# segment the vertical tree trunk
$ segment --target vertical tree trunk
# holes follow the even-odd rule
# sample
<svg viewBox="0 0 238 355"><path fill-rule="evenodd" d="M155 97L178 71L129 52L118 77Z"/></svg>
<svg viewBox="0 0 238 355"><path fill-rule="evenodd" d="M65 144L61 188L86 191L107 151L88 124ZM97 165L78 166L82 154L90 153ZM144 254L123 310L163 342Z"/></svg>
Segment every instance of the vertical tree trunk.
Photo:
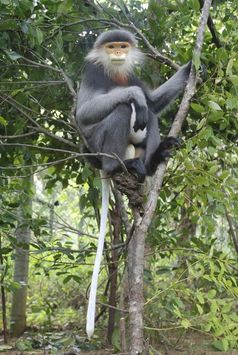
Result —
<svg viewBox="0 0 238 355"><path fill-rule="evenodd" d="M133 355L144 354L143 323L143 274L144 258L145 238L152 220L156 207L158 196L162 185L167 163L161 163L157 169L153 179L153 186L149 193L148 200L144 209L145 212L143 217L140 217L139 211L135 211L135 228L130 241L128 251L128 267L129 289L129 307L130 329L130 354ZM183 98L169 134L169 136L177 137L181 130L182 124L188 113L190 101L195 92L196 86L196 73L193 65L190 74ZM194 51L194 58L197 63L200 59L205 30L209 14L209 10L211 5L212 0L205 0L198 29Z"/></svg>
<svg viewBox="0 0 238 355"><path fill-rule="evenodd" d="M27 291L28 278L29 258L29 246L31 234L30 225L32 214L32 196L31 196L33 181L32 176L25 178L24 185L23 193L20 197L20 204L18 212L18 223L16 231L17 246L15 252L14 279L20 286L17 290L13 292L12 298L11 317L11 328L10 328L12 336L17 337L21 335L25 331L26 325L26 313Z"/></svg>
<svg viewBox="0 0 238 355"><path fill-rule="evenodd" d="M4 285L5 270L4 269L4 261L3 257L1 253L2 243L1 234L0 236L0 265L2 269L2 275L0 279L1 288L1 292L2 310L2 317L3 329L3 333L4 343L7 344L7 320L6 301L6 297Z"/></svg>
<svg viewBox="0 0 238 355"><path fill-rule="evenodd" d="M128 273L129 295L129 312L130 334L130 355L143 354L143 308L144 304L143 287L144 261L144 256L145 242L146 232L143 227L141 228L136 228L129 243L128 248ZM135 218L136 221L142 221L138 214Z"/></svg>
<svg viewBox="0 0 238 355"><path fill-rule="evenodd" d="M110 289L109 298L109 305L115 307L116 307L117 284L118 268L118 251L119 250L115 249L111 251L111 262L109 265ZM111 218L113 227L113 243L111 244L115 245L119 244L120 240L120 231L121 221L118 206L115 206L114 209L110 213ZM112 342L112 337L115 325L115 319L116 309L114 308L109 308L109 312L108 327L107 336L108 342L111 346Z"/></svg>

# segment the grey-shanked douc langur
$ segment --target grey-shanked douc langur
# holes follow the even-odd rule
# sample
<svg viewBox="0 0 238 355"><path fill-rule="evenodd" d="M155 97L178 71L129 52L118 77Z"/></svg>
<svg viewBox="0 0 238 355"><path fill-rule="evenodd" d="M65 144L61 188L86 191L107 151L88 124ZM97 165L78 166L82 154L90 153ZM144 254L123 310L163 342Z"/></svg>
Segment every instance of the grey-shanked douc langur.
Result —
<svg viewBox="0 0 238 355"><path fill-rule="evenodd" d="M144 56L137 47L137 42L133 34L124 30L110 30L99 35L92 49L86 57L86 65L77 99L76 120L87 143L85 151L93 153L98 152L117 156L121 160L102 155L88 158L92 165L102 171L102 207L100 233L91 286L88 306L86 330L89 338L93 335L94 325L97 283L103 249L109 200L109 182L106 178L121 170L120 160L123 161L128 171L136 175L139 181L143 182L147 175L153 175L159 163L168 157L170 148L178 142L174 137L167 137L161 142L157 116L164 109L184 90L190 71L191 63L184 65L167 81L155 90L151 90L141 81L135 75L133 71L134 66L141 63Z"/></svg>

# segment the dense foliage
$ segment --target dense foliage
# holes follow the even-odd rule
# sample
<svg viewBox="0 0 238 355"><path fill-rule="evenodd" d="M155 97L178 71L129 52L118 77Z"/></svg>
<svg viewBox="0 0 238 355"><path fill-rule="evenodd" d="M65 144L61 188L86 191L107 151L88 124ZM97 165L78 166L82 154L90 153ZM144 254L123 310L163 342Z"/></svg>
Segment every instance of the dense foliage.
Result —
<svg viewBox="0 0 238 355"><path fill-rule="evenodd" d="M132 30L135 25L155 48L178 64L186 63L192 57L194 40L200 13L200 2L196 0L151 1L105 2L63 0L0 0L0 142L1 146L0 157L0 254L1 290L6 296L8 323L10 318L11 294L21 286L13 278L15 250L30 248L30 267L27 312L28 325L44 333L52 329L76 331L80 337L68 337L68 343L57 345L64 346L77 342L82 348L86 346L84 328L87 289L90 283L98 226L100 199L100 181L97 173L86 164L80 155L81 138L74 124L74 96L80 81L84 57L98 33L105 29L122 26ZM238 64L237 57L238 35L237 30L238 4L233 1L214 0L209 25L207 29L202 58L202 78L181 134L182 146L171 161L158 202L157 211L148 236L145 277L145 315L146 331L152 348L159 348L157 333L174 348L187 333L209 335L209 344L218 350L238 349L238 323L237 308L238 302L237 267L238 245L238 150L237 141L238 119ZM116 272L113 268L114 253L110 247L118 218L117 205L112 201L111 212L111 224L105 256L105 266L101 273L98 311L99 315L97 336L106 334L110 276ZM137 73L151 86L157 86L173 73L172 69L156 60L150 59ZM118 251L116 268L118 276L116 302L123 297L126 287L124 277L126 253L123 247ZM166 136L177 108L178 101L160 118L162 134ZM30 227L32 234L30 244L19 242L16 232L18 225ZM118 310L113 335L107 334L115 349L119 350L119 314ZM149 57L153 57L145 41L137 34L140 46ZM90 347L104 345L97 337ZM124 241L122 228L118 244ZM19 217L19 211L23 211L24 219ZM34 175L34 184L28 179Z"/></svg>

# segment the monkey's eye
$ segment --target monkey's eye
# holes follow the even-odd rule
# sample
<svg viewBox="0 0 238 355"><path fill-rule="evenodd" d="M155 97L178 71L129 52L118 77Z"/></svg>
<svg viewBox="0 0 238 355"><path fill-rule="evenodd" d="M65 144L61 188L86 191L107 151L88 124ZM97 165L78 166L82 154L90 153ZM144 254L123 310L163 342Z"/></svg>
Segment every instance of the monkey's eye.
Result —
<svg viewBox="0 0 238 355"><path fill-rule="evenodd" d="M122 44L121 47L123 49L127 48L128 46L126 44Z"/></svg>
<svg viewBox="0 0 238 355"><path fill-rule="evenodd" d="M112 45L108 45L109 50L110 49L113 49L114 47L114 45L110 44Z"/></svg>

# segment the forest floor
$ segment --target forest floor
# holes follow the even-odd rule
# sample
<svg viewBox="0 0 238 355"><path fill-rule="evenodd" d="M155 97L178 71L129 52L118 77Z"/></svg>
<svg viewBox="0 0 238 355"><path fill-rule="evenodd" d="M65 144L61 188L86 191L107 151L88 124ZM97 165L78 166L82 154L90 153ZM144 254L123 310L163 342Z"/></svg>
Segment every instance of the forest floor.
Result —
<svg viewBox="0 0 238 355"><path fill-rule="evenodd" d="M114 352L110 349L106 348L100 350L99 344L97 344L97 348L92 349L95 344L92 345L87 342L81 342L81 344L76 342L66 344L70 339L69 334L62 336L63 333L51 333L51 338L48 338L47 347L45 342L44 348L39 342L39 346L34 348L29 348L30 345L37 345L36 339L39 339L39 334L32 334L30 333L16 340L11 340L8 345L3 345L3 338L0 336L0 355L47 355L51 354L60 355L111 355L116 354L120 355L120 352ZM153 355L238 355L238 350L235 350L226 352L217 350L211 345L215 339L211 336L205 334L189 331L191 332L176 333L162 334L162 336L151 339L151 344L148 351L148 354ZM54 341L54 339L58 339L61 334L61 341L65 341L64 347L63 344L57 351L56 347L59 347L59 342ZM87 345L88 347L86 352Z"/></svg>

